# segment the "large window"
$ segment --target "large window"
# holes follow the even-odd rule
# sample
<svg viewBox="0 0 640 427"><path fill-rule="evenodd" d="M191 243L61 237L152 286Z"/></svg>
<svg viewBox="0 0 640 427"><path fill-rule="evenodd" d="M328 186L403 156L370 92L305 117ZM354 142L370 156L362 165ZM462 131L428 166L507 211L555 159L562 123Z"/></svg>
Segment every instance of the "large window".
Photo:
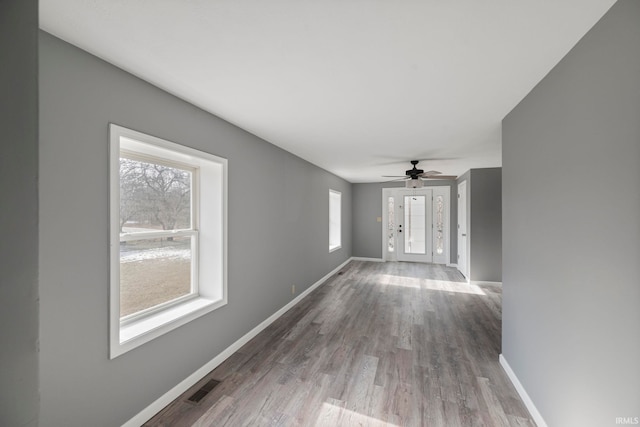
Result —
<svg viewBox="0 0 640 427"><path fill-rule="evenodd" d="M215 156L111 124L111 159L110 163L111 209L110 353L113 358L214 309L226 303L226 160Z"/></svg>
<svg viewBox="0 0 640 427"><path fill-rule="evenodd" d="M329 252L339 249L341 246L341 193L331 189L329 192Z"/></svg>

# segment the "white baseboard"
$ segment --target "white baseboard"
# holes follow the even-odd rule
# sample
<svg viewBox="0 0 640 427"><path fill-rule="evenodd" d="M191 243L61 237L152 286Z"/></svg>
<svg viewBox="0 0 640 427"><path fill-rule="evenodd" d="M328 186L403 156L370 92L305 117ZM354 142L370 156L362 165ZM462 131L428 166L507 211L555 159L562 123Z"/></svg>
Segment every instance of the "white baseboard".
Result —
<svg viewBox="0 0 640 427"><path fill-rule="evenodd" d="M511 368L504 356L500 353L499 359L500 364L503 368L508 377L516 389L522 400L538 427L547 427L547 425L531 399L522 385L514 372Z"/></svg>
<svg viewBox="0 0 640 427"><path fill-rule="evenodd" d="M470 284L475 285L485 284L490 285L502 286L502 282L488 281L470 281Z"/></svg>
<svg viewBox="0 0 640 427"><path fill-rule="evenodd" d="M351 257L351 260L358 261L380 262L385 262L382 258L378 258L360 257Z"/></svg>
<svg viewBox="0 0 640 427"><path fill-rule="evenodd" d="M349 258L344 262L311 286L287 304L254 328L189 376L144 409L128 421L121 426L123 427L139 427L155 415L194 385L244 345L299 302L306 296L322 284L346 265L354 258Z"/></svg>
<svg viewBox="0 0 640 427"><path fill-rule="evenodd" d="M450 263L446 264L447 267L451 267L455 268L459 267L457 265L457 263Z"/></svg>

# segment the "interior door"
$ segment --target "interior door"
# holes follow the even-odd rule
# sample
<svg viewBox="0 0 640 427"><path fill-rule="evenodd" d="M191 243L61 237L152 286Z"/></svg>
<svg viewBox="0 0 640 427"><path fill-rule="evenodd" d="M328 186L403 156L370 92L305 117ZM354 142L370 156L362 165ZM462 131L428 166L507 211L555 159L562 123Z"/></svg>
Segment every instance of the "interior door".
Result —
<svg viewBox="0 0 640 427"><path fill-rule="evenodd" d="M432 218L432 189L400 189L395 192L394 198L397 244L396 256L398 261L427 262L432 262L432 240L431 236Z"/></svg>
<svg viewBox="0 0 640 427"><path fill-rule="evenodd" d="M458 225L457 238L458 244L457 248L458 252L457 257L457 268L464 276L468 278L468 268L467 249L468 241L467 218L467 196L466 179L458 184Z"/></svg>

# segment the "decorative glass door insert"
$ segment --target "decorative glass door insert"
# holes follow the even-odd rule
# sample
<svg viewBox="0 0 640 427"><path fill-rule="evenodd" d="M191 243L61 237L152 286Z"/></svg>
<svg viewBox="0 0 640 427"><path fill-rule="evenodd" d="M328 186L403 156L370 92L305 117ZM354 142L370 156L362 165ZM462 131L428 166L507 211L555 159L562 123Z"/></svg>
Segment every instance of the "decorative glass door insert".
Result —
<svg viewBox="0 0 640 427"><path fill-rule="evenodd" d="M426 254L426 197L422 195L404 196L404 249L405 254Z"/></svg>

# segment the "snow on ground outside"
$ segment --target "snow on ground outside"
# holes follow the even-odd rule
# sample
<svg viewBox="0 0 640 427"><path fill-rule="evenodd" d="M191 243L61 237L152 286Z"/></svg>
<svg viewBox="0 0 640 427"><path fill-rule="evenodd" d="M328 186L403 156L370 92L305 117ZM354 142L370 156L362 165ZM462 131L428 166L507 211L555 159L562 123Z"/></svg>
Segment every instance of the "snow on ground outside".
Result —
<svg viewBox="0 0 640 427"><path fill-rule="evenodd" d="M169 260L182 259L189 260L191 257L191 250L187 248L165 247L157 248L141 250L121 251L120 256L120 262L123 263L151 260L156 260L160 259Z"/></svg>

